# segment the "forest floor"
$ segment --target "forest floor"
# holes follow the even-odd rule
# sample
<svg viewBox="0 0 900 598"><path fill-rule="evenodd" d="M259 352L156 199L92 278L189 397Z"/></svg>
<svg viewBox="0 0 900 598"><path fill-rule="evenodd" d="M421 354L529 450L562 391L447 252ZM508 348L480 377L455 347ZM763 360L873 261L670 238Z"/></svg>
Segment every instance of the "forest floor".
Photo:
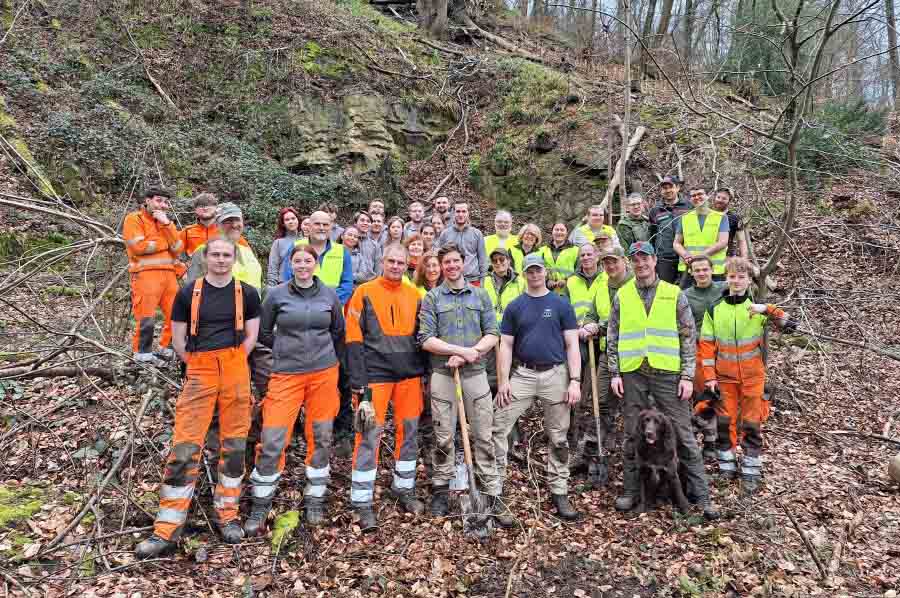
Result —
<svg viewBox="0 0 900 598"><path fill-rule="evenodd" d="M900 494L885 472L887 459L900 445L896 389L900 384L900 371L893 360L856 348L774 333L770 364L775 387L774 412L766 428L765 488L753 498L743 497L735 483L713 482L713 498L724 514L720 521L706 522L696 513L680 519L667 507L642 515L616 513L611 505L621 486L621 465L616 461L609 490L592 491L579 476L572 479L572 496L584 519L568 524L551 515L539 466L513 464L507 492L519 525L480 542L464 533L459 515L438 519L401 514L389 495L392 438L385 436L377 500L380 529L363 535L354 524L348 506L349 458L334 458L328 524L320 529L288 528L279 550L273 550L271 534L234 547L222 544L209 527L211 497L208 483L201 481L189 531L175 556L141 564L134 561L132 550L152 522L161 470L170 437L171 415L158 400L163 381L129 373L118 384L66 378L4 382L0 508L0 550L5 588L13 595L55 596L194 595L223 596L309 595L390 596L893 596L900 587ZM878 225L846 226L840 215L801 214L794 248L798 253L778 275L779 303L811 328L834 337L858 338L855 326L877 314L879 323L867 335L870 342L891 338L897 328L895 255L877 248L896 244L897 231L873 239L868 231ZM303 442L292 444L274 515L302 509ZM26 308L36 297L23 288L5 299L30 314L64 314L81 304L71 293L39 293L41 304ZM123 464L83 519L47 552L47 547L95 495L96 484L128 446ZM525 421L531 463L542 462L546 448L539 411L533 410ZM0 317L4 331L27 330L31 324L23 314L7 310ZM30 283L47 291L60 275L48 274ZM420 463L419 495L428 498L428 482ZM132 433L131 421L146 398L149 405Z"/></svg>

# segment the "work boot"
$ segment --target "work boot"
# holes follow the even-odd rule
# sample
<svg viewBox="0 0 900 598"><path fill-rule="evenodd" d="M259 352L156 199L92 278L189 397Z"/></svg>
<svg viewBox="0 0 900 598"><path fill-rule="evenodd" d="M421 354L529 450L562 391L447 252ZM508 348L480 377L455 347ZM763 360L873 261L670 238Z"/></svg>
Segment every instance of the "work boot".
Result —
<svg viewBox="0 0 900 598"><path fill-rule="evenodd" d="M399 505L403 511L417 516L423 514L425 508L422 501L418 500L414 492L404 492L402 493L397 493L396 495Z"/></svg>
<svg viewBox="0 0 900 598"><path fill-rule="evenodd" d="M432 516L437 517L443 517L448 515L449 511L449 490L448 486L433 487L433 494L430 508Z"/></svg>
<svg viewBox="0 0 900 598"><path fill-rule="evenodd" d="M515 526L515 519L503 500L501 496L491 496L491 513L499 527L504 528L510 528Z"/></svg>
<svg viewBox="0 0 900 598"><path fill-rule="evenodd" d="M580 515L572 506L566 494L552 494L552 501L557 513L559 517L565 520L573 521L578 519Z"/></svg>
<svg viewBox="0 0 900 598"><path fill-rule="evenodd" d="M244 523L244 532L247 537L253 537L265 534L266 530L266 522L272 506L272 500L265 498L253 498L251 510L250 514Z"/></svg>
<svg viewBox="0 0 900 598"><path fill-rule="evenodd" d="M609 477L608 472L608 459L604 455L590 460L588 471L588 480L594 489L601 489L607 486Z"/></svg>
<svg viewBox="0 0 900 598"><path fill-rule="evenodd" d="M173 551L176 547L176 542L164 539L154 534L137 545L135 549L135 555L138 560L144 560L158 557Z"/></svg>
<svg viewBox="0 0 900 598"><path fill-rule="evenodd" d="M760 490L761 480L760 476L750 475L743 474L741 480L741 485L744 495L751 496L755 494Z"/></svg>
<svg viewBox="0 0 900 598"><path fill-rule="evenodd" d="M376 516L372 506L357 506L355 510L359 518L359 525L361 530L366 533L373 531L378 527Z"/></svg>
<svg viewBox="0 0 900 598"><path fill-rule="evenodd" d="M323 525L325 522L325 506L324 502L314 501L306 501L304 507L305 519L307 524L311 527L315 527Z"/></svg>
<svg viewBox="0 0 900 598"><path fill-rule="evenodd" d="M223 541L228 544L239 544L244 537L244 531L237 519L235 519L221 526L220 527L220 531Z"/></svg>
<svg viewBox="0 0 900 598"><path fill-rule="evenodd" d="M718 519L720 517L720 513L716 506L712 503L709 497L698 500L698 505L702 507L703 511L703 515L705 519L710 521Z"/></svg>

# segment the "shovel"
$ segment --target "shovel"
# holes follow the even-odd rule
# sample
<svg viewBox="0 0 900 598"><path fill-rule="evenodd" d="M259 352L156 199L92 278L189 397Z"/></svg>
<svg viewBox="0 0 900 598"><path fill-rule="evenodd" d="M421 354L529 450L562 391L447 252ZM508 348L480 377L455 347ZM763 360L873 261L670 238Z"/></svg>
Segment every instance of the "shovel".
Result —
<svg viewBox="0 0 900 598"><path fill-rule="evenodd" d="M458 411L458 416L464 452L465 462L468 475L468 501L461 500L461 506L464 516L464 529L469 532L480 537L486 537L489 532L487 511L484 498L478 490L476 485L471 448L469 440L468 424L466 414L459 369L454 368L454 378Z"/></svg>

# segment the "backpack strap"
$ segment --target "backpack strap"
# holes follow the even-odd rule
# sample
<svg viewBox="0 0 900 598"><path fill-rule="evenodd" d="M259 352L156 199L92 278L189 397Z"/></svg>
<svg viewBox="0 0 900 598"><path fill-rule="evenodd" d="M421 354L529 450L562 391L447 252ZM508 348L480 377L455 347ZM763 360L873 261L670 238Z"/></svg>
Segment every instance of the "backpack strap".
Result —
<svg viewBox="0 0 900 598"><path fill-rule="evenodd" d="M190 318L189 337L196 337L198 332L199 318L199 311L200 307L203 283L204 278L202 277L195 280L192 294Z"/></svg>

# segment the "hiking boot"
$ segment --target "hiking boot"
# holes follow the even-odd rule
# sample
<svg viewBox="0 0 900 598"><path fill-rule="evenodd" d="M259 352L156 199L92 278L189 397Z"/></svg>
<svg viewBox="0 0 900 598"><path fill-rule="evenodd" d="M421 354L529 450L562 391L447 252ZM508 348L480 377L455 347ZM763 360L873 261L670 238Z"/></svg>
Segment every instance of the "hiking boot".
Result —
<svg viewBox="0 0 900 598"><path fill-rule="evenodd" d="M265 534L266 530L266 522L272 506L272 499L264 499L254 498L252 504L251 512L243 526L244 532L247 537L253 537Z"/></svg>
<svg viewBox="0 0 900 598"><path fill-rule="evenodd" d="M305 502L304 511L306 523L311 527L315 527L323 525L325 522L325 506L324 502Z"/></svg>
<svg viewBox="0 0 900 598"><path fill-rule="evenodd" d="M716 462L718 458L717 455L717 451L713 443L704 443L703 445L702 454L704 461L711 462Z"/></svg>
<svg viewBox="0 0 900 598"><path fill-rule="evenodd" d="M608 464L608 459L602 456L591 460L588 470L588 481L594 489L601 489L607 486L609 477Z"/></svg>
<svg viewBox="0 0 900 598"><path fill-rule="evenodd" d="M399 506L403 511L417 516L424 513L425 507L422 501L418 500L414 492L404 492L402 493L397 493L396 496Z"/></svg>
<svg viewBox="0 0 900 598"><path fill-rule="evenodd" d="M173 551L177 546L176 542L164 539L154 534L137 545L135 549L135 555L138 560L144 560L158 557Z"/></svg>
<svg viewBox="0 0 900 598"><path fill-rule="evenodd" d="M442 487L433 487L433 494L430 507L431 515L435 517L443 517L448 515L449 511L449 494L447 485Z"/></svg>
<svg viewBox="0 0 900 598"><path fill-rule="evenodd" d="M502 528L510 528L515 526L515 519L503 500L501 496L494 496L490 497L491 503L490 511L497 525Z"/></svg>
<svg viewBox="0 0 900 598"><path fill-rule="evenodd" d="M566 494L552 494L552 500L553 504L559 517L565 520L573 521L578 519L580 515L572 506Z"/></svg>
<svg viewBox="0 0 900 598"><path fill-rule="evenodd" d="M370 506L360 506L354 508L359 518L359 525L361 530L366 533L373 531L378 527L376 516L372 507Z"/></svg>
<svg viewBox="0 0 900 598"><path fill-rule="evenodd" d="M706 499L701 499L697 504L702 507L703 513L704 518L709 521L718 519L720 517L720 513L716 506L713 504L709 498L704 498Z"/></svg>
<svg viewBox="0 0 900 598"><path fill-rule="evenodd" d="M761 479L759 476L743 475L741 481L742 490L744 495L751 496L755 494L759 491L761 484Z"/></svg>
<svg viewBox="0 0 900 598"><path fill-rule="evenodd" d="M227 523L220 527L220 531L223 541L228 544L239 544L244 537L244 531L237 519L235 519Z"/></svg>
<svg viewBox="0 0 900 598"><path fill-rule="evenodd" d="M627 494L618 497L615 502L615 509L621 512L625 512L633 510L637 504L638 498L639 497Z"/></svg>

